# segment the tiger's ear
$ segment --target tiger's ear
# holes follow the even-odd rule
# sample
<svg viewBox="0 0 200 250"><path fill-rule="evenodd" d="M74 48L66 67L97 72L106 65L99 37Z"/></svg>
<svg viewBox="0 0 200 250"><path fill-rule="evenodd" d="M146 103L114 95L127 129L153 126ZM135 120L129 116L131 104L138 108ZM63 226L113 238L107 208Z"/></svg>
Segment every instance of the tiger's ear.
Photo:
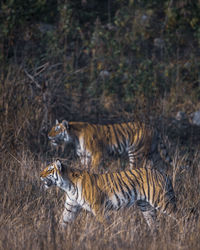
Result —
<svg viewBox="0 0 200 250"><path fill-rule="evenodd" d="M62 121L62 125L63 125L68 129L69 129L69 125L68 121L64 120Z"/></svg>
<svg viewBox="0 0 200 250"><path fill-rule="evenodd" d="M60 124L59 123L57 119L56 120L56 125Z"/></svg>
<svg viewBox="0 0 200 250"><path fill-rule="evenodd" d="M57 159L56 161L56 165L60 172L62 172L62 165L60 161L60 160Z"/></svg>

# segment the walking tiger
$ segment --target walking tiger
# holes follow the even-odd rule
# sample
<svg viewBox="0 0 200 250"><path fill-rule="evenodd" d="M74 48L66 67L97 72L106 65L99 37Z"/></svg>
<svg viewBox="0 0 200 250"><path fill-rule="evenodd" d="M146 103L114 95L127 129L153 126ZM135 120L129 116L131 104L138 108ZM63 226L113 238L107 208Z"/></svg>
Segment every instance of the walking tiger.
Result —
<svg viewBox="0 0 200 250"><path fill-rule="evenodd" d="M115 155L119 156L128 155L130 167L133 168L134 164L141 159L146 159L153 161L153 165L160 159L164 158L164 162L169 162L165 152L166 152L162 143L158 142L158 136L156 131L151 127L146 125L145 123L137 122L117 123L104 125L87 123L88 122L68 122L64 120L60 124L57 120L55 127L54 125L48 135L48 136L51 141L52 145L56 146L62 142L74 144L76 153L80 159L83 166L90 166L96 170L106 155Z"/></svg>
<svg viewBox="0 0 200 250"><path fill-rule="evenodd" d="M64 226L69 222L74 220L82 208L93 213L100 222L105 222L106 214L111 210L116 210L136 204L143 214L150 228L155 224L156 212L158 210L173 216L176 211L176 200L171 181L168 177L162 174L157 170L147 166L141 168L119 172L100 174L91 174L84 170L76 170L63 165L59 160L57 160L45 168L40 174L41 180L43 181L46 188L53 186L57 186L64 191L66 195L66 199L62 216L61 224Z"/></svg>

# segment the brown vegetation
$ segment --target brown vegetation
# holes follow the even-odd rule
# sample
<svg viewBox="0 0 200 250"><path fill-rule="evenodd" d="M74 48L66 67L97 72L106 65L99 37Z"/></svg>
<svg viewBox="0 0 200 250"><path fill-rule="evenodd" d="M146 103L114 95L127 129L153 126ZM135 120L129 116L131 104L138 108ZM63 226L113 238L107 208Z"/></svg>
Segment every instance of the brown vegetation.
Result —
<svg viewBox="0 0 200 250"><path fill-rule="evenodd" d="M178 206L181 217L176 223L172 218L160 214L159 221L159 229L157 235L152 235L141 214L135 207L113 213L110 219L110 225L106 227L98 223L92 215L83 211L74 222L68 225L64 232L59 228L58 221L63 208L63 193L54 188L45 192L41 188L41 184L39 178L39 172L45 166L41 164L45 160L41 155L36 158L32 153L23 150L16 155L8 152L1 155L1 175L0 186L2 191L1 200L0 232L1 238L0 243L1 249L104 249L175 249L198 249L199 245L199 232L200 228L199 211L199 180L200 176L199 167L199 157L195 156L188 170L182 170L179 168L182 163L180 159L175 163L174 176L173 174L175 190L178 200Z"/></svg>
<svg viewBox="0 0 200 250"><path fill-rule="evenodd" d="M63 207L63 193L55 188L47 191L42 190L39 175L40 170L49 162L59 155L68 164L77 165L74 161L70 163L70 153L52 152L47 142L47 134L56 117L64 118L63 114L68 111L77 110L75 106L70 109L70 103L57 81L52 72L49 80L53 82L50 86L58 85L55 91L48 87L38 90L34 83L28 82L29 77L20 69L17 73L14 69L9 71L4 83L1 87L1 145L0 162L1 166L0 183L1 193L0 212L0 248L5 249L102 249L130 249L197 249L199 245L199 232L200 228L199 211L200 205L199 184L200 174L198 142L191 138L198 136L190 132L183 137L175 131L179 131L176 125L168 126L162 124L164 133L171 131L172 135L169 142L171 155L174 161L174 169L170 171L178 201L179 214L181 217L177 223L171 218L164 215L159 215L159 229L157 235L152 235L138 210L134 207L116 212L112 214L109 226L105 227L97 222L91 213L82 212L74 222L68 225L65 231L60 230L58 223ZM115 162L110 162L110 170L119 169L119 164ZM125 112L118 111L118 117L127 119ZM73 115L69 112L68 119L74 119ZM88 102L81 108L87 110ZM90 116L93 121L95 116L91 111ZM58 107L62 108L66 111L61 111Z"/></svg>

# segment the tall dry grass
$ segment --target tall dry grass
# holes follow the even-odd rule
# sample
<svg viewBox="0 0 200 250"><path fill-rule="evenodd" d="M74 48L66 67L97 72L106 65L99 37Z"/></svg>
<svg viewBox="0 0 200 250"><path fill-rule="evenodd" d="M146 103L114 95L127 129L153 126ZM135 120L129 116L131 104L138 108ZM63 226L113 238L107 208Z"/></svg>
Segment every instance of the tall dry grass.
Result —
<svg viewBox="0 0 200 250"><path fill-rule="evenodd" d="M171 218L161 214L159 216L159 227L157 235L153 235L150 231L140 212L134 207L116 212L113 212L108 225L104 227L96 221L92 214L82 211L75 221L67 226L66 230L62 230L59 226L59 218L63 209L64 197L63 193L55 188L45 191L41 189L41 184L39 178L39 173L45 164L44 158L40 156L36 159L31 152L23 151L16 155L6 153L1 159L0 188L1 192L0 215L0 248L3 249L104 249L198 249L200 243L199 232L200 228L199 211L199 203L200 197L199 190L200 186L199 184L200 172L199 159L196 155L189 169L180 170L181 162L177 164L176 175L174 181L175 190L178 200L178 204L180 219L176 222Z"/></svg>
<svg viewBox="0 0 200 250"><path fill-rule="evenodd" d="M178 200L179 219L176 223L172 218L159 214L159 227L157 235L153 235L150 231L140 212L134 207L116 212L111 215L110 223L105 227L97 222L92 214L82 211L75 221L67 226L64 232L59 226L59 219L62 212L64 199L63 193L55 188L45 191L41 189L39 174L42 168L56 156L62 156L61 152L52 153L48 145L47 133L55 118L66 118L73 119L75 113L77 119L82 119L83 113L77 116L78 112L79 102L70 103L70 97L65 95L60 84L62 76L57 73L53 74L52 69L47 70L48 84L40 88L36 85L42 83L35 77L32 81L22 69L16 72L13 68L2 81L0 87L0 99L1 103L0 116L0 131L1 135L0 146L0 188L1 192L0 201L0 249L103 249L199 249L200 243L199 233L200 229L199 211L200 205L200 160L198 144L185 143L184 152L181 145L179 146L175 138L176 147L170 150L174 163L174 167L171 171L175 192ZM82 107L81 111L87 110L87 106L92 104L86 99L86 105ZM190 159L187 167L185 167L185 158ZM111 163L111 170L116 168L115 163ZM91 113L91 118L95 119L95 113ZM120 112L119 116L124 118L124 113ZM73 160L71 166L76 165ZM87 113L88 121L90 113ZM64 156L66 160L70 159Z"/></svg>

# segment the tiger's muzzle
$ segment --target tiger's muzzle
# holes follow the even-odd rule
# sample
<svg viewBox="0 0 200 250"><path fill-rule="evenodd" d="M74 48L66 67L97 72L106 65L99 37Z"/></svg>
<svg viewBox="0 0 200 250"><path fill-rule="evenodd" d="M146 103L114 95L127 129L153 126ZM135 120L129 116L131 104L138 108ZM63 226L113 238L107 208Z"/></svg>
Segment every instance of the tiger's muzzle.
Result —
<svg viewBox="0 0 200 250"><path fill-rule="evenodd" d="M43 186L46 190L47 189L51 186L54 185L53 181L52 180L47 178L42 178L41 176L41 180L43 181Z"/></svg>
<svg viewBox="0 0 200 250"><path fill-rule="evenodd" d="M62 141L62 136L60 135L61 136L54 137L48 136L48 140L49 139L52 146L58 146L58 143L59 145Z"/></svg>
<svg viewBox="0 0 200 250"><path fill-rule="evenodd" d="M58 140L55 139L55 138L48 136L49 140L50 140L50 144L53 146L57 146L58 144Z"/></svg>

